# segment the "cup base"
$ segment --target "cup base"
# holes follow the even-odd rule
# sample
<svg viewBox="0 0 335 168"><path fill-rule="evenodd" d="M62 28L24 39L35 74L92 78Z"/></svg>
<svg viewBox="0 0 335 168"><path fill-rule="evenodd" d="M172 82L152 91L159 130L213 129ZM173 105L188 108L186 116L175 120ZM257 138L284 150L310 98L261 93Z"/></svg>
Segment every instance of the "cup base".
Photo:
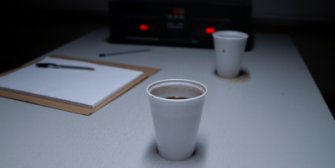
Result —
<svg viewBox="0 0 335 168"><path fill-rule="evenodd" d="M171 156L167 155L169 156L160 153L158 149L157 153L158 151L159 156L166 160L173 161L184 161L189 159L194 155L195 151L194 151L189 155L182 156L178 157L174 156Z"/></svg>
<svg viewBox="0 0 335 168"><path fill-rule="evenodd" d="M227 71L223 72L219 72L217 69L216 71L217 75L225 78L235 78L239 76L240 72L240 70L229 71L225 72Z"/></svg>

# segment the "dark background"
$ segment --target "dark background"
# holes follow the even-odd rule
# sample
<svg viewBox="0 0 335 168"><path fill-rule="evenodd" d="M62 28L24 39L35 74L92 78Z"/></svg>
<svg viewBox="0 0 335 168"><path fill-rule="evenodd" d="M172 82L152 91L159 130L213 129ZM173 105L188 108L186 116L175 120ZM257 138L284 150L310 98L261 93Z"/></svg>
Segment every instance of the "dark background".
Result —
<svg viewBox="0 0 335 168"><path fill-rule="evenodd" d="M108 26L108 0L73 0L69 1L65 0L18 0L5 3L2 13L2 45L0 55L0 72L15 68L60 46L92 31L103 26ZM253 32L260 33L285 34L290 36L304 60L310 71L319 89L323 95L331 111L335 112L335 31L335 0L253 0L252 25Z"/></svg>

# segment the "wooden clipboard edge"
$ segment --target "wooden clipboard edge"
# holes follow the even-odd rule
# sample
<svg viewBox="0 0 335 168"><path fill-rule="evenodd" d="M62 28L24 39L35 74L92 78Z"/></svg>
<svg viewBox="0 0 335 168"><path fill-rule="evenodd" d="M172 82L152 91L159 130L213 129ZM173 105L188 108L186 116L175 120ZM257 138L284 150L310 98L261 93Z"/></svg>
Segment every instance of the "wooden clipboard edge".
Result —
<svg viewBox="0 0 335 168"><path fill-rule="evenodd" d="M144 72L144 74L112 96L94 108L93 109L69 104L55 101L22 94L1 90L0 91L0 96L13 99L31 103L49 107L66 111L85 115L89 115L95 112L110 102L123 94L141 82L158 72L161 69L145 67L129 65L116 63L105 62L82 59L73 58L64 56L53 55L49 57L64 59L83 61L85 62L94 63L102 65L112 66L129 69L136 70ZM35 61L31 63L0 74L0 77L30 65L35 63L39 61L44 58Z"/></svg>
<svg viewBox="0 0 335 168"><path fill-rule="evenodd" d="M49 107L66 111L82 114L87 115L89 115L89 111L93 109L91 109L82 107L64 103L54 101L41 98L28 95L21 94L7 91L1 90L0 91L0 96L26 102L35 104L47 107ZM80 112L78 111L79 109L80 111Z"/></svg>

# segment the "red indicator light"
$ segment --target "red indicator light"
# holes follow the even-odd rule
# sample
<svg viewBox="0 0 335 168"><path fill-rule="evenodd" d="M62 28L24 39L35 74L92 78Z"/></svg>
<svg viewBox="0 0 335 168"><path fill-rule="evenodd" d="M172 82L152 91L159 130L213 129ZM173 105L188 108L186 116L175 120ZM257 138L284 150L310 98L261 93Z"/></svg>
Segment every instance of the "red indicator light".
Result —
<svg viewBox="0 0 335 168"><path fill-rule="evenodd" d="M144 24L140 25L140 30L145 31L146 31L150 28L148 27L150 26Z"/></svg>
<svg viewBox="0 0 335 168"><path fill-rule="evenodd" d="M174 16L175 15L179 15L179 9L177 8L173 8L172 12Z"/></svg>
<svg viewBox="0 0 335 168"><path fill-rule="evenodd" d="M213 28L206 28L206 32L207 34L211 34L215 32L215 29Z"/></svg>

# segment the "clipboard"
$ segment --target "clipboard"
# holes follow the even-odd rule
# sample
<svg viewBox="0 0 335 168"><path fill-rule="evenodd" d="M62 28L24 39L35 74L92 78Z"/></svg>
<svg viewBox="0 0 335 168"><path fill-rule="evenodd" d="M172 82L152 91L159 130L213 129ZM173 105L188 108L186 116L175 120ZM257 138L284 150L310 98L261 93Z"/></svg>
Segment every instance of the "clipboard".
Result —
<svg viewBox="0 0 335 168"><path fill-rule="evenodd" d="M122 89L98 105L94 108L88 108L51 100L46 99L18 93L15 93L10 91L0 90L0 96L8 98L22 101L40 105L48 107L62 110L66 111L85 115L89 115L95 112L104 106L132 88L133 87L158 72L161 69L145 67L130 65L116 63L104 62L99 61L68 57L56 55L52 55L48 57L55 58L71 60L87 62L97 64L122 68L140 71L144 73L134 81L127 85ZM25 67L40 61L41 60L36 60L36 61L20 67L0 74L0 77L8 74Z"/></svg>

